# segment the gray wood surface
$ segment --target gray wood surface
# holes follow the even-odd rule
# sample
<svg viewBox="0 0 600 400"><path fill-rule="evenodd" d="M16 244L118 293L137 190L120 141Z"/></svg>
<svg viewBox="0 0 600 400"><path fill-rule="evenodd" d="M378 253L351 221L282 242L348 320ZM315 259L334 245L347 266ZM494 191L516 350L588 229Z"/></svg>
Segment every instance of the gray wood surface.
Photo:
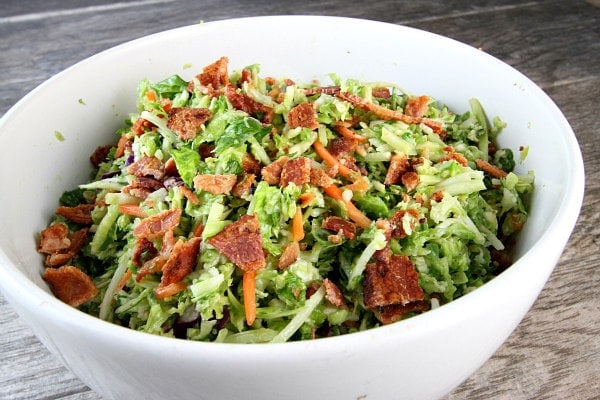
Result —
<svg viewBox="0 0 600 400"><path fill-rule="evenodd" d="M586 191L582 213L563 256L534 306L508 340L489 361L452 393L446 399L600 399L600 156L599 132L600 94L600 0L514 0L380 1L336 0L292 2L225 0L134 0L115 2L100 0L74 1L52 0L1 0L0 8L0 115L4 113L23 95L54 74L94 53L131 39L167 29L199 22L246 16L288 14L316 14L358 17L406 25L448 36L482 49L515 67L535 81L552 97L571 123L581 145L586 167ZM39 342L0 295L0 399L14 400L37 399L100 399L65 368Z"/></svg>

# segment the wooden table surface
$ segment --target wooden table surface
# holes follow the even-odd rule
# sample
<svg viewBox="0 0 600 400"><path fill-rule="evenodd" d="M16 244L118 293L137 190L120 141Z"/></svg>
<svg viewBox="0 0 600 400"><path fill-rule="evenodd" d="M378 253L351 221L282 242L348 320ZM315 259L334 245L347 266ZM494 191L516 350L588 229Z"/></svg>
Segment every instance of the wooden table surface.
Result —
<svg viewBox="0 0 600 400"><path fill-rule="evenodd" d="M295 14L315 14L365 18L415 27L450 37L484 50L523 72L547 92L562 110L573 127L581 146L586 168L586 192L581 215L563 256L534 306L508 340L489 361L452 393L446 399L600 399L600 206L600 121L600 0L443 0L383 0L367 2L355 0L294 1L242 0L133 0L114 2L103 0L1 0L0 5L0 115L4 114L17 100L46 79L88 56L131 39L179 26L245 16ZM0 399L100 399L43 347L0 295Z"/></svg>

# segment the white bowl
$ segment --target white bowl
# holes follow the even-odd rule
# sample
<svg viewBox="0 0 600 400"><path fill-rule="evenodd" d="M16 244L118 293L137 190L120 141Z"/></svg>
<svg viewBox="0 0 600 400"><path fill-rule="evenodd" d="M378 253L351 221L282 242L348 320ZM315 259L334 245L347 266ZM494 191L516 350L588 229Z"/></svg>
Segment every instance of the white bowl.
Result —
<svg viewBox="0 0 600 400"><path fill-rule="evenodd" d="M451 391L483 364L512 332L533 303L553 269L574 227L583 200L584 174L580 150L569 124L550 98L525 76L486 53L449 39L410 28L383 23L342 18L293 16L248 18L207 23L168 31L129 42L87 59L48 80L16 104L0 121L0 146L5 150L0 165L0 289L42 342L82 380L106 399L235 399L356 399L437 398ZM468 110L468 99L477 96L490 116L500 115L509 125L500 136L500 145L516 149L521 145L531 146L529 155L518 171L535 170L536 180L531 216L519 239L514 265L480 289L442 307L401 322L355 334L312 341L262 345L199 343L153 336L106 323L70 307L55 298L41 278L42 261L36 250L35 236L48 221L62 192L88 179L88 156L99 145L115 141L114 132L134 107L136 84L145 77L155 81L177 73L189 79L202 67L226 54L233 70L255 62L261 64L261 74L306 81L315 78L328 83L327 74L334 71L344 78L396 82L414 94L429 94L458 111ZM55 131L65 136L63 141L56 140Z"/></svg>

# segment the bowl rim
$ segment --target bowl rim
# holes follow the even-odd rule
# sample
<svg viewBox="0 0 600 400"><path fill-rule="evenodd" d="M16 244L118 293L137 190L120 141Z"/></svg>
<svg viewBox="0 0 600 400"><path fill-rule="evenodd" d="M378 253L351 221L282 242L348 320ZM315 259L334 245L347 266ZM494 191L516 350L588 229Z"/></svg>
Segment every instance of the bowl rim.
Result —
<svg viewBox="0 0 600 400"><path fill-rule="evenodd" d="M28 309L42 307L62 324L90 332L91 336L100 332L112 339L134 343L140 347L164 345L172 350L211 352L222 354L226 352L234 354L261 352L264 345L274 348L286 348L292 353L316 347L356 348L357 342L366 347L384 340L392 334L396 337L410 336L437 329L440 320L456 320L457 314L454 309L465 304L474 304L483 296L501 286L514 275L543 254L556 240L565 245L577 220L583 199L585 176L581 151L574 133L567 120L553 100L531 80L513 67L487 53L479 52L479 57L487 57L489 61L501 64L521 78L523 83L552 111L563 131L572 163L570 174L572 178L566 185L565 192L571 194L564 196L556 211L556 217L547 229L535 242L512 266L492 280L476 290L441 307L399 322L355 333L309 341L244 345L229 343L201 342L158 336L119 326L90 315L69 306L41 288L17 269L10 261L4 250L0 248L0 271L3 277L0 281L0 289L6 293L13 291L20 297L20 305ZM391 23L358 18L316 15L273 15L216 20L201 24L215 28L221 25L263 23L275 19L304 20L309 19L332 23L386 26L393 30L405 30L451 42L465 51L473 52L478 49L454 39L420 29ZM73 69L78 68L97 59L164 35L180 35L191 29L196 29L198 25L188 25L155 33L124 42L79 61L44 81L13 105L0 119L0 130L28 100L46 87L65 76ZM10 304L12 296L7 296ZM435 323L429 323L435 317Z"/></svg>

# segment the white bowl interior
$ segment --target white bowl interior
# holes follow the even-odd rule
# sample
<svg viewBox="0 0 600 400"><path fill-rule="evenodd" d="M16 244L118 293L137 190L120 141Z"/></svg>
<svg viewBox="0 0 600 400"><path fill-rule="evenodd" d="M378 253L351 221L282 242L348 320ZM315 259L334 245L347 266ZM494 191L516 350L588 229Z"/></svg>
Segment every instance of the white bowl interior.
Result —
<svg viewBox="0 0 600 400"><path fill-rule="evenodd" d="M406 342L416 340L416 333L427 336L475 318L502 306L494 303L494 297L510 288L525 298L507 300L506 305L514 304L516 308L506 316L508 323L499 324L496 337L463 359L466 366L443 378L437 377L435 385L415 372L414 383L433 386L428 392L435 397L452 389L489 357L514 328L538 294L559 257L578 216L583 190L583 166L578 146L570 126L552 101L528 78L485 53L446 38L408 28L374 22L324 17L263 17L202 24L169 31L127 43L79 63L41 85L11 109L0 122L0 146L6 150L0 166L1 197L0 206L0 289L46 344L95 389L111 398L128 393L126 386L115 385L122 391L110 392L86 353L76 357L64 341L56 336L58 322L95 334L101 349L109 337L119 337L123 343L137 343L140 348L160 345L157 357L163 357L166 347L184 364L192 362L176 351L201 352L207 358L233 359L239 351L259 357L264 356L261 346L243 350L238 346L218 346L161 339L128 331L86 316L54 299L41 279L42 261L36 250L36 234L46 225L63 191L87 180L90 171L88 157L97 146L116 141L115 131L135 106L135 87L141 79L159 80L176 73L189 80L205 65L226 54L232 69L259 62L263 75L286 76L298 81L317 79L327 85L327 74L334 72L345 78L398 83L413 94L428 94L460 112L468 110L468 98L478 97L490 118L498 115L509 124L500 137L500 143L516 151L521 146L530 146L529 157L517 167L517 172L536 171L536 184L531 215L516 250L517 263L491 283L456 302L422 316L352 338L324 339L326 343L283 344L271 357L280 358L283 351L294 360L307 359L314 352L345 351L350 364L364 361L352 348L371 352L371 347L403 334ZM370 394L386 396L387 385L377 388L362 380L360 386ZM281 385L295 385L283 376ZM83 333L78 344L92 336ZM352 389L341 393L360 395ZM60 132L64 140L58 140L55 132ZM475 340L467 333L463 340Z"/></svg>

